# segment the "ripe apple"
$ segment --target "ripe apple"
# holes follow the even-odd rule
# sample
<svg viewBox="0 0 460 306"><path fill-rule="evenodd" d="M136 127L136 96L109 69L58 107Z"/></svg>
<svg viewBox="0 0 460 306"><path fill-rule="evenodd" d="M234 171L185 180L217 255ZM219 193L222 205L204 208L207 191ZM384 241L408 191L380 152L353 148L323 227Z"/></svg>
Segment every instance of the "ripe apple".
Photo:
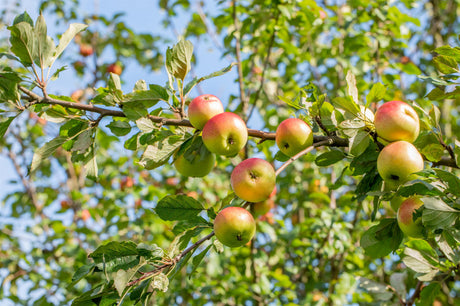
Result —
<svg viewBox="0 0 460 306"><path fill-rule="evenodd" d="M92 55L94 51L93 47L89 44L84 43L80 44L80 54L85 57Z"/></svg>
<svg viewBox="0 0 460 306"><path fill-rule="evenodd" d="M308 124L304 121L300 119L296 118L288 118L280 123L276 130L275 138L278 148L286 155L291 157L295 155L313 144L313 134L312 130Z"/></svg>
<svg viewBox="0 0 460 306"><path fill-rule="evenodd" d="M116 63L113 63L109 65L106 70L109 73L113 73L119 75L121 75L122 71L122 68L120 64Z"/></svg>
<svg viewBox="0 0 460 306"><path fill-rule="evenodd" d="M422 205L423 207L423 202L419 198L411 197L403 201L400 206L397 213L397 218L398 224L402 232L406 235L410 237L417 238L423 238L423 226L421 217L417 218L414 222L413 215Z"/></svg>
<svg viewBox="0 0 460 306"><path fill-rule="evenodd" d="M401 140L407 141L411 143L416 140L419 134L420 127L419 118L414 109L407 103L400 101L390 101L383 104L377 109L374 122L377 135L387 141L391 142Z"/></svg>
<svg viewBox="0 0 460 306"><path fill-rule="evenodd" d="M276 186L275 187L269 197L269 198L264 201L258 202L253 204L252 212L253 212L254 217L258 217L264 215L270 211L275 205L274 197L275 197L277 191Z"/></svg>
<svg viewBox="0 0 460 306"><path fill-rule="evenodd" d="M175 157L174 165L178 172L187 177L203 177L207 175L213 168L215 164L216 159L214 154L206 150L207 154L199 155L194 156L192 161L188 160L183 154Z"/></svg>
<svg viewBox="0 0 460 306"><path fill-rule="evenodd" d="M91 218L91 215L88 209L84 209L83 211L82 209L81 216L82 220L85 221L86 221Z"/></svg>
<svg viewBox="0 0 460 306"><path fill-rule="evenodd" d="M255 203L263 201L269 198L275 188L276 176L273 166L268 162L259 158L249 158L238 164L231 173L231 186L237 196L246 201Z"/></svg>
<svg viewBox="0 0 460 306"><path fill-rule="evenodd" d="M408 181L417 178L413 173L421 171L424 169L424 164L422 156L414 145L406 141L396 141L385 146L377 158L377 170L385 182L386 188L394 189L398 186Z"/></svg>
<svg viewBox="0 0 460 306"><path fill-rule="evenodd" d="M236 114L229 112L225 112L214 116L206 123L202 131L202 138L203 142L210 152L220 155L229 156L234 156L246 145L248 137L248 131L245 122Z"/></svg>
<svg viewBox="0 0 460 306"><path fill-rule="evenodd" d="M62 200L60 203L62 211L63 210L67 210L71 206L69 201L67 200Z"/></svg>
<svg viewBox="0 0 460 306"><path fill-rule="evenodd" d="M224 108L219 98L213 95L209 94L205 94L197 97L193 99L188 108L188 115L191 125L197 129L202 130L207 121L216 115L224 112Z"/></svg>
<svg viewBox="0 0 460 306"><path fill-rule="evenodd" d="M246 209L239 207L227 207L218 213L214 222L214 231L217 238L224 245L231 247L239 247L244 245L252 239L255 233L256 228L254 218Z"/></svg>

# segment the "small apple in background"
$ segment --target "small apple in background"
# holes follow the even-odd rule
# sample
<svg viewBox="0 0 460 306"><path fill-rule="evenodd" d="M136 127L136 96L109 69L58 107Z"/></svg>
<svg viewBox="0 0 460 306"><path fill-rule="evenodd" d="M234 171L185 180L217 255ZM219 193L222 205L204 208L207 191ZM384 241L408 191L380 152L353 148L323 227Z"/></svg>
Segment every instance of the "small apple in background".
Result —
<svg viewBox="0 0 460 306"><path fill-rule="evenodd" d="M91 215L88 209L85 209L81 211L81 217L83 221L86 221L91 218Z"/></svg>
<svg viewBox="0 0 460 306"><path fill-rule="evenodd" d="M304 121L300 119L296 118L288 118L280 123L276 130L275 139L276 139L276 143L281 152L290 157L295 155L313 144L313 133L309 125Z"/></svg>
<svg viewBox="0 0 460 306"><path fill-rule="evenodd" d="M175 156L174 165L178 172L184 176L189 177L203 177L210 173L214 167L216 162L216 159L214 154L206 150L207 154L201 155L202 156L196 155L192 161L187 160L184 155Z"/></svg>
<svg viewBox="0 0 460 306"><path fill-rule="evenodd" d="M135 203L134 204L134 208L136 209L140 209L142 206L142 199L136 199Z"/></svg>
<svg viewBox="0 0 460 306"><path fill-rule="evenodd" d="M205 94L194 98L188 107L188 115L190 122L194 128L202 130L207 121L216 115L224 112L224 108L220 99L213 95L209 94Z"/></svg>
<svg viewBox="0 0 460 306"><path fill-rule="evenodd" d="M414 222L413 215L422 205L423 207L423 202L418 198L412 197L403 201L400 206L397 212L397 218L398 224L402 232L406 235L410 237L417 238L423 238L423 226L421 217L417 218Z"/></svg>
<svg viewBox="0 0 460 306"><path fill-rule="evenodd" d="M121 75L123 69L122 68L120 64L116 63L113 63L108 66L107 67L106 71L109 73L113 73L119 75Z"/></svg>
<svg viewBox="0 0 460 306"><path fill-rule="evenodd" d="M80 44L80 54L85 57L92 55L94 53L94 49L93 48L90 44L85 43L81 43L83 44Z"/></svg>
<svg viewBox="0 0 460 306"><path fill-rule="evenodd" d="M275 203L274 199L277 191L276 186L275 187L267 200L259 202L253 203L252 206L252 212L255 218L262 216L269 212L271 209L275 207Z"/></svg>
<svg viewBox="0 0 460 306"><path fill-rule="evenodd" d="M400 101L390 101L381 105L376 111L374 123L376 131L378 136L387 141L391 142L400 140L404 140L411 143L417 139L420 129L419 117L413 108L407 103Z"/></svg>
<svg viewBox="0 0 460 306"><path fill-rule="evenodd" d="M179 179L175 177L170 177L166 179L166 185L171 186L177 186L175 185L179 184Z"/></svg>
<svg viewBox="0 0 460 306"><path fill-rule="evenodd" d="M214 231L217 238L222 244L231 247L239 247L244 245L252 239L255 233L256 225L253 217L246 209L239 207L227 207L218 213L214 222Z"/></svg>
<svg viewBox="0 0 460 306"><path fill-rule="evenodd" d="M424 162L422 156L414 145L406 141L398 141L389 144L382 149L377 159L377 168L378 172L385 182L386 188L394 189L398 186L406 182L416 178L416 177L413 173L421 171L424 169Z"/></svg>
<svg viewBox="0 0 460 306"><path fill-rule="evenodd" d="M269 198L275 188L276 176L273 166L268 162L259 158L249 158L238 164L231 173L231 185L233 190L238 197L246 201L254 203L264 201Z"/></svg>
<svg viewBox="0 0 460 306"><path fill-rule="evenodd" d="M231 157L229 156L234 156L246 145L248 137L248 131L245 123L240 116L230 112L225 112L214 116L206 123L202 131L202 138L203 142L209 151L216 154Z"/></svg>
<svg viewBox="0 0 460 306"><path fill-rule="evenodd" d="M78 89L73 92L72 93L70 97L72 97L70 98L76 102L79 102L83 96L84 94L84 90L82 89Z"/></svg>
<svg viewBox="0 0 460 306"><path fill-rule="evenodd" d="M60 203L62 211L63 210L68 210L66 209L70 208L70 202L66 200L62 200Z"/></svg>
<svg viewBox="0 0 460 306"><path fill-rule="evenodd" d="M131 177L123 177L120 183L120 188L123 192L126 188L130 188L134 186L134 179Z"/></svg>

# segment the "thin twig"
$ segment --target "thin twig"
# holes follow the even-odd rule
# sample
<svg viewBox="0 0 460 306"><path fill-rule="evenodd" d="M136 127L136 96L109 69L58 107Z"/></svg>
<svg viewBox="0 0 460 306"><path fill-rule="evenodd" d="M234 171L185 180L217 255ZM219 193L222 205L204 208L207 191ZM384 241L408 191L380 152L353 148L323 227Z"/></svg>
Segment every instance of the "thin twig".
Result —
<svg viewBox="0 0 460 306"><path fill-rule="evenodd" d="M238 22L236 12L236 0L232 1L233 7L232 15L235 29L235 49L237 65L238 76L239 92L242 108L243 119L246 121L247 111L248 105L245 92L244 93L243 74L242 66L241 51L241 44L240 40L241 38L241 34L239 31Z"/></svg>

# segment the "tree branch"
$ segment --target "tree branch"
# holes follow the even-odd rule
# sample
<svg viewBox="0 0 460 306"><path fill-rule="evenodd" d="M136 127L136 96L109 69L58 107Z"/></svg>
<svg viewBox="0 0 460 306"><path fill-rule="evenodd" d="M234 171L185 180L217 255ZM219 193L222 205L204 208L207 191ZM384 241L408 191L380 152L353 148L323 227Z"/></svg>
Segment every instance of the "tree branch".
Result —
<svg viewBox="0 0 460 306"><path fill-rule="evenodd" d="M100 116L94 121L97 125L102 118L106 116L119 117L126 117L124 111L104 108L92 105L66 101L52 98L46 98L39 95L20 85L19 89L30 98L27 99L32 102L28 105L40 104L59 105L68 108L82 110L100 114ZM345 147L349 145L348 139L337 136L316 136L315 134L313 145L318 146ZM184 119L166 118L152 115L148 115L148 118L153 122L161 125L174 126L193 127L188 119ZM266 132L254 129L248 129L248 135L256 138L260 138L262 142L266 140L275 140L275 132ZM454 168L459 168L454 158L449 157L444 157L439 161L433 163L433 166L446 166Z"/></svg>

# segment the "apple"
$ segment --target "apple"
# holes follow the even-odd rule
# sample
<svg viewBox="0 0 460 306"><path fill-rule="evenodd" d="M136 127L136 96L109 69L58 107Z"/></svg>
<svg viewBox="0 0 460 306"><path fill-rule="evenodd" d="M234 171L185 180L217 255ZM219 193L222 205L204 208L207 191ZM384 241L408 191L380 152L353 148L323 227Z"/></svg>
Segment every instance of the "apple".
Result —
<svg viewBox="0 0 460 306"><path fill-rule="evenodd" d="M71 206L69 201L65 200L62 200L60 203L62 211L63 210L67 210Z"/></svg>
<svg viewBox="0 0 460 306"><path fill-rule="evenodd" d="M82 209L81 216L82 220L85 221L86 221L91 218L91 215L88 209L84 209L83 211Z"/></svg>
<svg viewBox="0 0 460 306"><path fill-rule="evenodd" d="M276 143L281 152L286 155L291 157L295 155L313 144L313 134L312 130L308 124L304 121L300 119L296 118L288 118L280 123L276 130L275 137Z"/></svg>
<svg viewBox="0 0 460 306"><path fill-rule="evenodd" d="M400 140L404 140L412 143L417 139L420 129L419 117L413 108L407 103L400 101L390 101L381 105L376 111L374 123L376 131L378 136L387 141L392 142Z"/></svg>
<svg viewBox="0 0 460 306"><path fill-rule="evenodd" d="M224 245L231 247L239 247L244 245L252 239L255 233L256 228L254 218L246 209L239 207L227 207L220 211L217 215L214 222L214 231L217 238Z"/></svg>
<svg viewBox="0 0 460 306"><path fill-rule="evenodd" d="M193 99L188 108L188 115L190 122L194 128L202 130L207 121L216 115L224 112L224 108L219 98L213 95L209 94L205 94L197 97Z"/></svg>
<svg viewBox="0 0 460 306"><path fill-rule="evenodd" d="M203 142L209 151L216 154L226 156L234 156L246 145L248 137L248 131L245 123L240 116L231 112L226 112L215 115L205 125L202 131L202 138Z"/></svg>
<svg viewBox="0 0 460 306"><path fill-rule="evenodd" d="M176 156L174 161L174 165L178 172L184 176L189 177L203 177L210 173L214 166L216 161L215 155L207 150L204 150L207 152L203 155L193 154L193 160L188 160L183 154ZM196 154L196 151L192 152Z"/></svg>
<svg viewBox="0 0 460 306"><path fill-rule="evenodd" d="M260 158L249 158L238 164L231 173L231 185L233 190L238 197L249 202L255 203L267 200L274 190L276 181L276 175L273 166L268 162Z"/></svg>
<svg viewBox="0 0 460 306"><path fill-rule="evenodd" d="M424 162L422 156L414 145L406 141L396 141L385 146L379 154L377 161L377 168L378 172L385 182L386 188L393 189L402 184L417 177L413 173L421 171L424 169Z"/></svg>
<svg viewBox="0 0 460 306"><path fill-rule="evenodd" d="M116 63L113 63L109 65L106 70L109 73L113 73L119 75L121 75L122 71L122 68L120 64Z"/></svg>
<svg viewBox="0 0 460 306"><path fill-rule="evenodd" d="M93 47L89 44L84 43L80 44L80 54L85 57L92 55L94 51Z"/></svg>
<svg viewBox="0 0 460 306"><path fill-rule="evenodd" d="M417 218L414 222L413 216L417 209L423 206L423 202L419 198L415 197L410 197L403 201L400 206L397 212L397 218L398 224L402 232L406 235L410 237L417 238L423 238L423 226L421 217Z"/></svg>
<svg viewBox="0 0 460 306"><path fill-rule="evenodd" d="M258 217L264 215L270 211L275 205L274 198L276 194L277 190L275 185L275 187L269 197L269 198L264 201L258 202L253 204L252 211L254 217Z"/></svg>
<svg viewBox="0 0 460 306"><path fill-rule="evenodd" d="M134 206L135 209L140 209L142 206L142 199L136 199Z"/></svg>

